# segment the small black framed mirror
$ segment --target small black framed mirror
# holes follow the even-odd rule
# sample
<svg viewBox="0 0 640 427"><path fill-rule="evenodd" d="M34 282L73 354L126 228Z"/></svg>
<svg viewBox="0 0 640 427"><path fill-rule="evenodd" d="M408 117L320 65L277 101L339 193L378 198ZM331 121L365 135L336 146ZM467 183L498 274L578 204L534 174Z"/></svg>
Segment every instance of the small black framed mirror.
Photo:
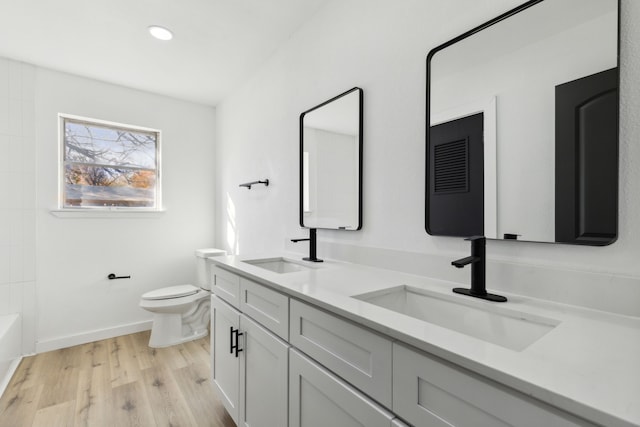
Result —
<svg viewBox="0 0 640 427"><path fill-rule="evenodd" d="M361 88L355 87L302 113L300 119L300 226L315 229L358 230L362 228L362 173L363 139L363 92Z"/></svg>
<svg viewBox="0 0 640 427"><path fill-rule="evenodd" d="M427 56L426 151L427 156L425 226L430 235L453 236L483 235L487 238L600 246L611 244L617 239L618 213L619 50L620 0L531 0L433 49Z"/></svg>

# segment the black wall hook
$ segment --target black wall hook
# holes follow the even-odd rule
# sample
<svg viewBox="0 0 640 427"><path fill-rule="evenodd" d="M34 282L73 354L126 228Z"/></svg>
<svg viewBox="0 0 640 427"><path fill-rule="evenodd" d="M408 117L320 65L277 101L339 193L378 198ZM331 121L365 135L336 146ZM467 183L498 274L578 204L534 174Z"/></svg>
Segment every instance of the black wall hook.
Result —
<svg viewBox="0 0 640 427"><path fill-rule="evenodd" d="M240 184L239 187L245 187L249 189L250 190L252 186L252 185L259 184L264 184L265 186L269 186L269 179L264 179L266 180L261 180L249 182L248 183Z"/></svg>
<svg viewBox="0 0 640 427"><path fill-rule="evenodd" d="M130 275L124 276L116 276L116 275L112 273L107 276L107 277L109 280L120 279L128 279L132 277Z"/></svg>

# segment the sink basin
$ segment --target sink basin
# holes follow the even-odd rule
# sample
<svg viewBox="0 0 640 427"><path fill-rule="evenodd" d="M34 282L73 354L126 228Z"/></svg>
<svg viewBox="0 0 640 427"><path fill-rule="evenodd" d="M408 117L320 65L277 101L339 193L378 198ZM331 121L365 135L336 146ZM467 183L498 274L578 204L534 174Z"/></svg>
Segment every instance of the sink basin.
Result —
<svg viewBox="0 0 640 427"><path fill-rule="evenodd" d="M482 301L462 301L459 297L445 295L404 285L355 296L354 298L430 323L516 351L523 350L549 332L561 322L556 320L528 314Z"/></svg>
<svg viewBox="0 0 640 427"><path fill-rule="evenodd" d="M302 261L298 262L279 257L275 258L270 258L249 260L245 260L245 262L264 269L277 273L290 273L310 270L312 268L302 264Z"/></svg>

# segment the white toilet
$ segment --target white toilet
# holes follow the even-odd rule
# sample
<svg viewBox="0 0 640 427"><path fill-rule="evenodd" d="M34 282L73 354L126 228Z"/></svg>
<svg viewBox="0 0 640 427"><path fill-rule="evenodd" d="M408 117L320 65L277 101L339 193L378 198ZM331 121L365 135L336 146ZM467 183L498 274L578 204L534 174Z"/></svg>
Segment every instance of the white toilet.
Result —
<svg viewBox="0 0 640 427"><path fill-rule="evenodd" d="M149 346L155 348L166 347L197 339L207 335L210 322L210 302L211 290L209 267L206 261L207 257L226 255L226 251L218 249L201 249L195 251L197 274L197 286L186 284L167 287L151 291L142 295L139 307L154 313L154 317Z"/></svg>

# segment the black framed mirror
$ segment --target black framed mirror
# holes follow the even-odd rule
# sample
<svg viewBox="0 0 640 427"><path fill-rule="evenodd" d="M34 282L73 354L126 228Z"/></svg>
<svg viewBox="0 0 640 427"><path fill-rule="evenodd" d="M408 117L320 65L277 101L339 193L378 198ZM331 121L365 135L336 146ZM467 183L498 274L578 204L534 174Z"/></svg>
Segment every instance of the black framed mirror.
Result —
<svg viewBox="0 0 640 427"><path fill-rule="evenodd" d="M488 238L603 246L617 239L618 198L619 42L620 0L532 0L433 49L427 56L426 149L427 157L425 225L428 234L450 236L484 235Z"/></svg>
<svg viewBox="0 0 640 427"><path fill-rule="evenodd" d="M359 230L362 226L362 164L363 142L363 90L355 87L300 114L300 226L315 229Z"/></svg>

